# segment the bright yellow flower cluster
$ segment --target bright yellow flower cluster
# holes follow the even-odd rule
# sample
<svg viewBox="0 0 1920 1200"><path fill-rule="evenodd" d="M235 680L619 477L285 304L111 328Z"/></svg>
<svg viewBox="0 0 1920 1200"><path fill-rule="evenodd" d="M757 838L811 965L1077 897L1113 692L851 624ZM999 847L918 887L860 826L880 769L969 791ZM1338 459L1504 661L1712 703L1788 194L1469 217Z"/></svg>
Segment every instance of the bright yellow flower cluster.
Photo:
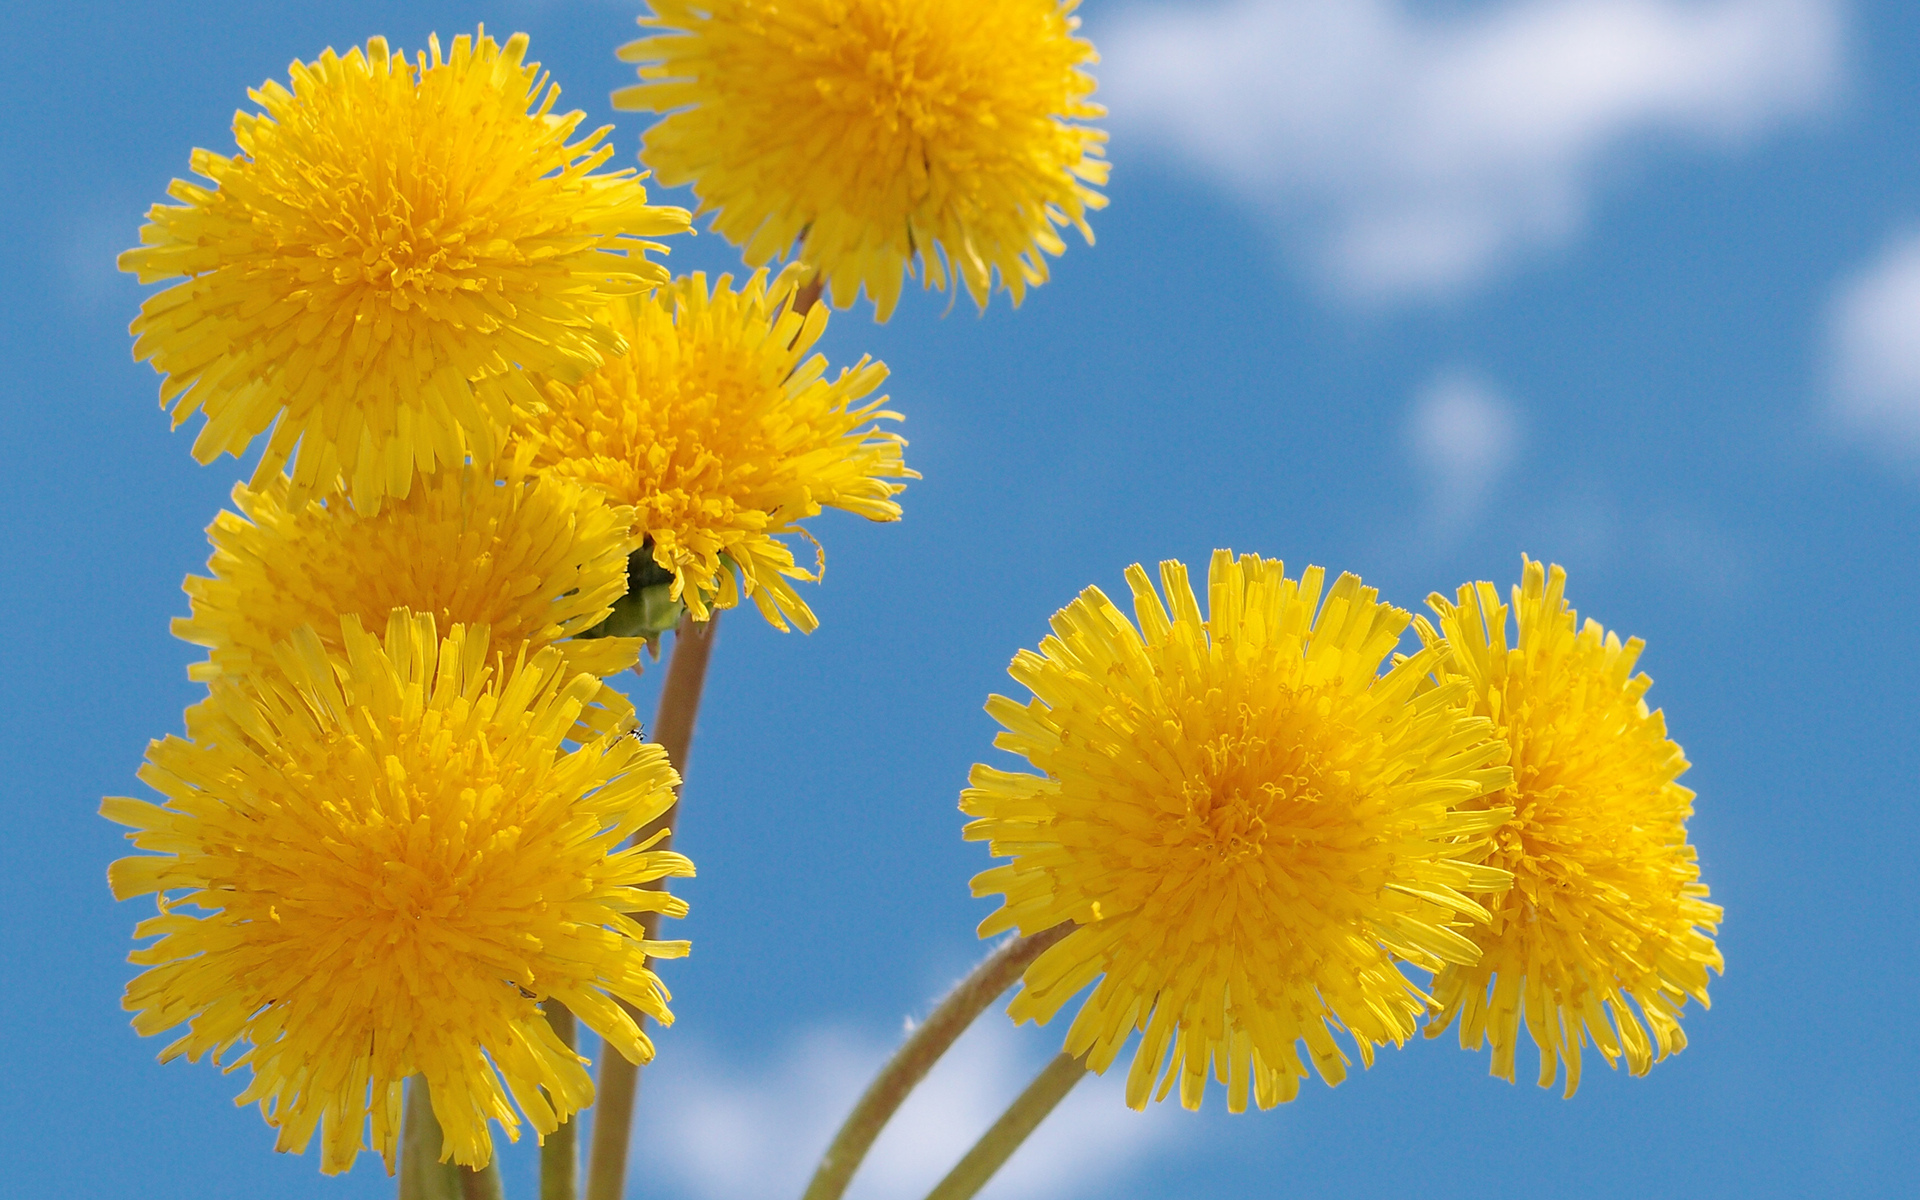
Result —
<svg viewBox="0 0 1920 1200"><path fill-rule="evenodd" d="M1411 621L1347 574L1326 590L1317 567L1290 581L1278 563L1215 553L1204 615L1178 562L1161 564L1164 603L1139 565L1129 568L1133 621L1094 588L1054 616L1052 636L1016 656L1009 671L1033 699L991 698L998 748L1025 757L1038 775L977 766L961 801L967 834L1012 861L976 876L973 892L1006 898L979 932L1072 930L1028 966L1009 1014L1044 1023L1091 984L1064 1048L1102 1072L1138 1030L1126 1098L1136 1108L1177 1088L1186 1107L1199 1107L1209 1074L1227 1087L1230 1110L1292 1099L1306 1073L1297 1044L1330 1084L1344 1077L1346 1058L1331 1034L1344 1031L1366 1064L1380 1043L1404 1044L1427 1013L1430 1037L1458 1016L1465 1045L1494 1041L1496 1072L1509 1077L1521 1013L1542 1050L1544 1084L1565 1060L1572 1092L1585 1039L1638 1072L1683 1043L1677 1014L1689 995L1704 1004L1719 908L1708 903L1684 826L1692 795L1673 781L1686 762L1642 700L1649 681L1629 675L1640 643L1621 644L1592 624L1576 635L1561 571L1527 563L1517 648L1506 648L1506 613L1489 583L1462 589L1457 606L1434 597L1442 632L1421 621L1422 648L1381 670ZM1401 972L1401 963L1437 973L1432 999ZM1630 996L1652 1031L1652 1045L1625 999Z"/></svg>
<svg viewBox="0 0 1920 1200"><path fill-rule="evenodd" d="M135 932L158 940L132 957L148 970L129 984L126 1001L143 1035L188 1025L162 1057L209 1055L252 1070L242 1102L258 1101L283 1150L301 1151L318 1129L328 1173L349 1167L370 1124L372 1147L393 1163L403 1080L424 1074L454 1162L482 1167L490 1158L489 1119L516 1131L513 1099L542 1135L592 1100L593 1087L576 1054L555 1039L538 1002L558 999L633 1061L651 1057L651 1043L618 1002L669 1023L664 992L645 959L686 953L686 944L646 941L635 912L683 913L685 904L647 885L692 870L685 858L621 843L673 803L677 778L660 748L610 730L569 751L562 743L598 690L598 680L570 670L558 649L498 655L483 630L453 626L443 641L432 617L395 610L380 640L349 615L338 623L339 653L304 626L275 650L276 682L216 679L196 738L154 742L140 776L166 803L108 798L103 814L134 829L134 845L153 854L119 860L109 874L117 898L158 894L161 911Z"/></svg>
<svg viewBox="0 0 1920 1200"><path fill-rule="evenodd" d="M849 306L863 287L883 322L896 306L905 272L916 269L930 288L964 287L983 308L997 279L1016 302L1048 277L1045 255L1065 252L1058 228L1071 223L1091 243L1086 213L1105 205L1104 133L1080 122L1103 115L1085 67L1098 60L1092 45L1077 36L1076 0L656 0L641 24L661 31L623 47L622 58L638 63L642 83L614 94L615 107L666 114L645 135L642 157L668 185L691 183L719 233L741 246L754 267L791 253L822 272L834 304Z"/></svg>
<svg viewBox="0 0 1920 1200"><path fill-rule="evenodd" d="M831 506L880 522L899 519L898 480L919 477L902 460L903 439L874 423L899 416L882 408L887 398L867 399L886 377L886 367L866 359L829 380L822 355L806 356L828 323L823 305L801 314L791 307L800 272L791 267L770 284L763 269L736 292L725 275L711 288L699 272L649 296L617 300L600 318L623 336L629 349L578 383L543 379L547 415L519 434L536 465L550 474L591 484L634 512L633 535L650 547L652 562L672 576L671 594L697 620L738 604L743 591L775 627L813 630L818 621L789 581L818 579L818 571L799 566L783 535L807 536L799 523Z"/></svg>
<svg viewBox="0 0 1920 1200"><path fill-rule="evenodd" d="M544 1136L595 1095L581 1058L552 1034L540 1006L561 1002L632 1062L653 1051L619 1001L666 1022L665 993L644 963L685 946L647 940L638 916L684 911L656 882L692 870L686 859L621 843L671 806L677 781L660 748L639 741L631 703L607 682L684 613L699 622L749 596L777 627L817 625L791 581L817 578L784 541L827 506L894 521L907 470L872 360L830 378L816 345L828 312L797 296L803 272L669 283L643 237L687 228L685 211L651 206L633 171L606 172L605 129L583 136L517 35L500 46L483 33L409 59L378 38L342 57L330 51L251 94L263 112L235 117L236 156L196 153L192 165L212 186L176 183L121 264L147 282L186 278L149 299L134 327L137 354L160 369L175 422L206 412L195 455L237 454L271 428L259 470L208 530L214 553L173 632L209 652L189 673L211 689L186 715L186 736L153 743L144 777L166 801L108 800L106 814L133 827L142 855L114 865L115 894L160 897L126 1002L143 1034L189 1026L167 1055L239 1055L267 1120L296 1151L321 1130L324 1171L344 1171L365 1142L392 1161L403 1080L423 1074L445 1138L442 1157L479 1169L491 1159L491 1120L515 1136L522 1112Z"/></svg>
<svg viewBox="0 0 1920 1200"><path fill-rule="evenodd" d="M259 472L212 525L209 576L187 580L192 612L174 630L209 653L189 671L210 693L186 713L186 736L152 743L143 776L165 802L110 799L104 808L149 852L114 864L115 894L159 897L125 1002L143 1034L188 1025L167 1054L236 1056L282 1149L300 1149L320 1130L325 1172L344 1171L365 1143L392 1160L403 1080L422 1074L444 1133L443 1157L478 1169L492 1157L491 1121L515 1137L522 1112L542 1136L594 1098L584 1060L552 1032L541 1007L563 1003L624 1057L643 1062L653 1050L627 1010L672 1020L647 958L684 953L684 944L648 940L639 918L684 911L657 883L692 871L685 858L623 843L672 805L678 781L661 748L640 741L630 702L602 679L637 663L641 638L598 636L628 590L635 512L588 483L542 472L495 447L543 407L535 379L577 379L628 350L621 331L599 317L608 304L667 280L639 237L687 227L684 211L649 207L633 171L603 173L605 130L576 139L581 114L553 115L556 91L526 58L524 36L499 45L482 34L409 61L377 39L343 58L330 52L253 94L265 113L236 118L238 157L195 156L212 189L179 183L122 263L146 280L189 277L150 299L135 326L138 353L163 371L176 418L207 411L196 453L241 452L256 433L275 428Z"/></svg>
<svg viewBox="0 0 1920 1200"><path fill-rule="evenodd" d="M142 1035L186 1028L163 1053L239 1067L283 1151L319 1141L329 1174L371 1147L394 1168L405 1080L422 1077L444 1137L440 1159L480 1169L525 1120L543 1138L595 1099L595 1082L547 1017L560 1004L634 1064L654 1053L635 1015L673 1020L650 960L688 952L650 931L687 907L663 888L693 865L642 831L674 806L680 777L606 678L637 664L642 646L749 600L779 630L818 624L794 582L819 580L826 557L804 523L829 508L893 522L910 470L872 358L830 374L818 345L829 314L863 289L885 321L909 272L985 303L998 286L1018 303L1103 198L1107 171L1074 0L655 0L651 35L622 49L642 78L616 105L659 113L642 151L669 184L689 183L757 272L670 280L645 238L689 228L685 211L651 206L634 171L607 171L606 129L582 135L518 37L461 37L409 59L378 38L249 93L263 111L235 117L237 155L193 155L206 186L176 181L121 264L158 291L132 327L176 425L205 413L193 453L204 462L269 435L258 470L208 530L214 553L173 632L208 652L189 674L209 687L177 736L151 743L140 775L162 802L110 796L102 807L139 849L108 872L116 897L156 896L124 1002ZM1510 1081L1522 1022L1541 1051L1541 1082L1577 1087L1586 1044L1638 1074L1681 1047L1684 1003L1707 1003L1718 920L1687 837L1686 761L1633 669L1642 645L1576 622L1561 569L1527 561L1510 610L1487 582L1429 599L1438 624L1386 604L1357 578L1218 550L1209 565L1204 609L1180 562L1128 569L1132 616L1090 587L1009 668L1030 699L990 698L998 748L1026 759L1027 773L976 765L961 799L968 837L1004 859L972 882L1003 901L978 932L1041 935L1009 1013L1044 1024L1080 995L1065 1051L1104 1072L1137 1034L1125 1096L1201 1106L1211 1076L1235 1112L1294 1099L1310 1068L1331 1084L1380 1048L1452 1025Z"/></svg>

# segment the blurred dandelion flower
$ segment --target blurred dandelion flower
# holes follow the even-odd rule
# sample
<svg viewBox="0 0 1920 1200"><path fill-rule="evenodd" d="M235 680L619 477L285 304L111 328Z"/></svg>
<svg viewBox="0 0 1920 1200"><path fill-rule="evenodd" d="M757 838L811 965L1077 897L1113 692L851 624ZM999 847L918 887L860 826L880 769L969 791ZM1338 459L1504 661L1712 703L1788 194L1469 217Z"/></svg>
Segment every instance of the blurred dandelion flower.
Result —
<svg viewBox="0 0 1920 1200"><path fill-rule="evenodd" d="M483 1167L492 1153L489 1119L517 1138L515 1104L543 1137L594 1097L583 1061L555 1037L538 1005L558 999L635 1063L651 1057L652 1044L617 999L666 1024L667 996L645 959L685 954L687 944L645 941L638 912L685 913L685 903L645 885L693 870L682 856L621 843L671 804L678 780L661 749L615 731L568 752L561 741L599 685L591 676L570 674L556 649L518 661L490 654L485 630L456 627L441 642L431 617L395 612L382 642L345 617L338 657L304 627L277 655L287 687L214 681L210 741L168 738L151 744L140 777L165 797L163 804L108 797L101 809L147 854L114 862L108 878L118 899L157 893L161 914L138 925L135 936L159 939L130 957L147 970L129 983L123 1004L144 1036L187 1025L161 1058L210 1056L253 1073L240 1102L258 1102L282 1149L301 1152L319 1129L325 1173L347 1170L367 1136L392 1170L404 1079L424 1073L452 1160Z"/></svg>
<svg viewBox="0 0 1920 1200"><path fill-rule="evenodd" d="M811 631L818 621L789 581L818 579L818 572L798 565L783 536L809 537L799 523L831 506L881 522L899 519L898 479L919 478L902 462L903 439L873 423L900 417L881 408L886 397L862 403L887 377L884 365L864 359L829 382L824 356L803 357L825 329L828 310L816 305L804 318L791 308L801 271L791 266L769 285L764 269L737 292L726 275L710 291L704 274L693 274L651 295L619 299L600 317L626 340L628 349L579 383L544 380L546 415L518 431L537 468L596 486L635 512L635 533L651 549L652 561L673 577L672 594L699 621L750 596L771 624Z"/></svg>
<svg viewBox="0 0 1920 1200"><path fill-rule="evenodd" d="M1009 673L1034 695L1026 705L995 695L987 711L1005 727L995 746L1025 757L1042 775L975 767L960 807L974 817L965 834L1013 860L975 877L974 894L1004 893L1005 905L981 925L982 937L1012 928L1029 935L1068 920L1079 926L1029 966L1009 1014L1043 1023L1098 978L1066 1036L1065 1050L1104 1072L1134 1028L1144 1031L1127 1080L1128 1104L1144 1107L1158 1073L1161 1100L1178 1080L1182 1104L1199 1107L1210 1065L1234 1112L1292 1099L1304 1074L1298 1040L1329 1084L1342 1080L1346 1060L1331 1033L1344 1028L1369 1066L1375 1045L1409 1039L1427 1000L1397 968L1397 958L1431 968L1476 958L1475 946L1454 927L1487 914L1467 893L1500 888L1510 877L1478 863L1503 812L1455 809L1510 780L1489 720L1458 711L1463 685L1420 690L1444 652L1427 648L1375 676L1410 620L1349 573L1322 596L1324 572L1310 566L1297 584L1279 562L1216 551L1209 574L1209 616L1202 617L1182 563L1160 566L1170 615L1141 566L1128 569L1138 628L1092 587L1052 619L1053 636L1015 658Z"/></svg>
<svg viewBox="0 0 1920 1200"><path fill-rule="evenodd" d="M717 229L756 267L789 253L819 269L837 306L849 306L863 285L883 322L896 306L905 270L919 270L927 287L964 286L984 308L996 274L1015 302L1048 277L1045 255L1065 252L1057 229L1070 223L1091 243L1086 212L1105 206L1104 133L1079 122L1105 113L1088 99L1096 85L1084 69L1099 57L1077 30L1076 0L655 0L641 24L662 31L622 47L621 58L638 63L641 83L615 93L614 107L665 114L644 136L642 157L668 186L691 183Z"/></svg>
<svg viewBox="0 0 1920 1200"><path fill-rule="evenodd" d="M190 167L213 186L175 181L168 192L181 205L152 207L138 247L121 255L120 266L146 282L188 277L147 300L134 324L135 354L166 376L160 396L177 426L202 409L208 417L192 448L199 461L243 453L254 437L273 428L254 481L261 485L293 459L293 501L324 492L342 478L363 512L408 493L414 473L491 456L496 426L510 421L513 400L530 398L514 366L578 375L620 349L617 335L590 317L607 299L666 279L637 238L686 229L685 211L651 206L634 172L595 173L612 154L603 129L570 142L584 114L552 115L558 93L524 57L528 40L518 34L501 47L483 33L475 40L461 35L444 58L436 38L414 64L376 37L365 48L291 67L292 91L273 81L248 94L265 111L235 116L236 156L195 150Z"/></svg>
<svg viewBox="0 0 1920 1200"><path fill-rule="evenodd" d="M604 620L626 588L632 510L609 504L599 491L565 479L535 475L518 463L507 468L504 481L470 466L441 472L371 516L361 515L343 495L291 506L285 475L274 475L258 490L234 487L235 512L221 512L209 530L211 576L186 579L192 614L173 623L175 636L209 650L208 659L188 669L195 680L243 676L273 666L277 646L301 626L310 626L330 652L341 651L339 616L354 615L367 627L382 628L397 608L432 615L438 627L488 625L493 646L509 654L557 645L570 670L609 676L635 664L642 643L636 638L577 638Z"/></svg>
<svg viewBox="0 0 1920 1200"><path fill-rule="evenodd" d="M1643 702L1652 680L1632 672L1644 643L1621 640L1590 619L1582 628L1564 598L1564 569L1526 560L1522 585L1512 590L1519 639L1509 648L1508 610L1490 582L1461 586L1454 601L1430 597L1441 630L1420 621L1423 641L1450 647L1453 667L1471 686L1463 711L1490 718L1512 748L1513 783L1480 803L1512 809L1513 818L1495 832L1489 863L1513 874L1512 887L1489 901L1492 922L1468 933L1483 949L1477 962L1450 963L1435 979L1432 1037L1458 1019L1464 1048L1493 1044L1492 1073L1511 1081L1521 1019L1541 1052L1540 1086L1550 1086L1564 1062L1568 1097L1579 1087L1582 1046L1590 1039L1611 1066L1623 1057L1635 1075L1686 1044L1678 1018L1688 996L1708 1005L1708 971L1724 968L1713 937L1723 910L1709 902L1685 828L1694 794L1675 781L1689 764L1666 732L1663 715Z"/></svg>

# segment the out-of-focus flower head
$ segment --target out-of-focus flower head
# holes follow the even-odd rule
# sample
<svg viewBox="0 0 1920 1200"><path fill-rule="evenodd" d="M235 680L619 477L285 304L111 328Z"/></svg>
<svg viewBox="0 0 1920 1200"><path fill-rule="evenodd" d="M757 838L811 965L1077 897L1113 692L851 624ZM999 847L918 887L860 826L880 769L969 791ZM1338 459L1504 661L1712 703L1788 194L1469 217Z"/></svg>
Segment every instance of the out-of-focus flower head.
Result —
<svg viewBox="0 0 1920 1200"><path fill-rule="evenodd" d="M716 231L742 247L755 267L790 253L820 270L834 304L848 307L863 286L882 322L893 312L907 270L917 271L929 287L960 286L983 308L996 280L1018 301L1049 274L1045 256L1065 252L1059 229L1071 223L1091 242L1086 213L1105 205L1104 133L1081 122L1105 113L1089 100L1096 84L1083 68L1098 60L1092 44L1077 36L1076 0L657 0L641 23L660 32L622 47L621 57L639 64L640 84L615 93L615 107L665 114L644 136L642 157L668 185L692 184Z"/></svg>

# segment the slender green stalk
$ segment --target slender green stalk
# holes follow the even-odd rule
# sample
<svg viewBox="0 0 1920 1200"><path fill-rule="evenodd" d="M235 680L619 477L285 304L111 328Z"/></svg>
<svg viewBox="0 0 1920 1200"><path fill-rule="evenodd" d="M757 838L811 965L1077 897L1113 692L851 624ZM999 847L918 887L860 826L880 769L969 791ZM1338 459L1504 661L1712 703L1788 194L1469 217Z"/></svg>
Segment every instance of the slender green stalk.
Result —
<svg viewBox="0 0 1920 1200"><path fill-rule="evenodd" d="M502 1200L497 1159L478 1173L439 1159L443 1148L443 1131L432 1109L430 1094L424 1076L415 1075L407 1081L404 1103L399 1188L399 1200Z"/></svg>
<svg viewBox="0 0 1920 1200"><path fill-rule="evenodd" d="M497 1156L491 1159L486 1167L476 1172L463 1167L457 1169L461 1200L504 1200L504 1191Z"/></svg>
<svg viewBox="0 0 1920 1200"><path fill-rule="evenodd" d="M541 1181L540 1200L578 1200L578 1124L570 1118L545 1138L541 1146ZM558 999L549 998L545 1003L547 1019L558 1037L570 1050L576 1047L576 1018Z"/></svg>
<svg viewBox="0 0 1920 1200"><path fill-rule="evenodd" d="M839 1200L879 1133L915 1086L980 1013L1019 978L1029 964L1073 929L1071 921L1030 936L1009 941L978 965L911 1034L871 1082L829 1146L804 1195L804 1200Z"/></svg>
<svg viewBox="0 0 1920 1200"><path fill-rule="evenodd" d="M965 1156L928 1195L927 1200L970 1200L1087 1073L1084 1061L1063 1052L1055 1056Z"/></svg>
<svg viewBox="0 0 1920 1200"><path fill-rule="evenodd" d="M635 1097L638 1085L639 1069L617 1053L603 1048L597 1087L585 1200L620 1200L623 1195ZM709 621L698 624L684 617L676 630L673 649L652 733L684 780L693 731L717 625L717 611ZM678 803L635 835L641 841L664 828L669 834L657 847L668 849L680 809ZM648 939L657 937L659 914L648 912L640 918ZM646 1018L629 1005L628 1012L639 1022Z"/></svg>
<svg viewBox="0 0 1920 1200"><path fill-rule="evenodd" d="M416 1075L406 1081L399 1176L399 1200L460 1200L461 1190L456 1166L439 1161L443 1142L442 1129L432 1109L428 1088L424 1076Z"/></svg>

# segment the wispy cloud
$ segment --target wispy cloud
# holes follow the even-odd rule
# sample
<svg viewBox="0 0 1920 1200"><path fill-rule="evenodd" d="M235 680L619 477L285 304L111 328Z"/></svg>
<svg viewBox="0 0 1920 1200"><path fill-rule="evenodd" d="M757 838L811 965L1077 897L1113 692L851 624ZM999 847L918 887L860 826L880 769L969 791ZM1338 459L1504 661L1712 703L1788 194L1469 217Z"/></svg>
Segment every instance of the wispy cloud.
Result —
<svg viewBox="0 0 1920 1200"><path fill-rule="evenodd" d="M1445 541L1456 537L1481 515L1497 483L1515 462L1521 445L1520 421L1515 407L1487 382L1473 375L1458 371L1440 375L1415 396L1404 431L1408 453L1427 482L1429 492L1426 512L1430 535Z"/></svg>
<svg viewBox="0 0 1920 1200"><path fill-rule="evenodd" d="M1893 239L1873 262L1841 285L1832 310L1832 415L1841 432L1898 457L1920 456L1920 231Z"/></svg>
<svg viewBox="0 0 1920 1200"><path fill-rule="evenodd" d="M781 1055L756 1070L732 1070L693 1052L664 1058L647 1078L655 1124L645 1142L649 1169L675 1177L686 1195L703 1200L762 1200L769 1195L799 1195L835 1129L891 1048L841 1032L817 1030L798 1037ZM955 1046L913 1094L878 1141L849 1192L850 1200L870 1200L924 1194L953 1166L1056 1049L1061 1030L1018 1030L990 1011ZM981 1195L989 1200L1104 1196L1112 1182L1180 1127L1180 1113L1159 1108L1142 1115L1126 1108L1122 1096L1123 1070L1083 1082L1047 1120Z"/></svg>
<svg viewBox="0 0 1920 1200"><path fill-rule="evenodd" d="M1455 291L1482 281L1529 251L1567 241L1582 227L1603 169L1625 146L1654 137L1731 147L1826 105L1840 85L1843 25L1841 0L1511 0L1446 16L1416 15L1404 0L1232 0L1226 3L1133 9L1102 31L1102 98L1112 107L1118 157L1132 139L1200 167L1261 211L1344 294L1362 300L1388 300Z"/></svg>

